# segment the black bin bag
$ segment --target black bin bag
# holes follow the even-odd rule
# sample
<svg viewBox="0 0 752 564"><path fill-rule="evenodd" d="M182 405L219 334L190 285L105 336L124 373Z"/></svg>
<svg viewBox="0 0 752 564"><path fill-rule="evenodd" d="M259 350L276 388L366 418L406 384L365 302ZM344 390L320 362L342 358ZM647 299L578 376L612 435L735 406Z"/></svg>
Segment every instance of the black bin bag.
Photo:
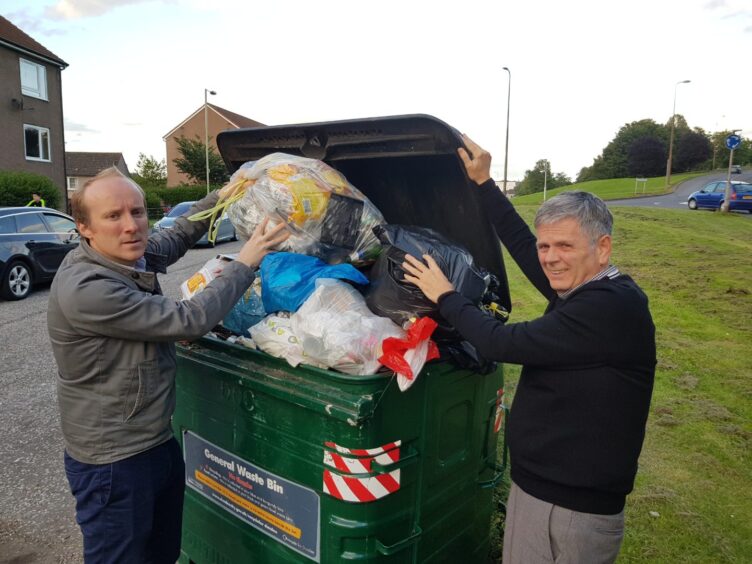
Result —
<svg viewBox="0 0 752 564"><path fill-rule="evenodd" d="M424 253L431 256L454 286L455 290L478 305L487 288L489 276L475 266L472 255L463 247L450 241L432 229L420 227L397 225L379 225L372 230L383 245L383 250L370 272L371 283L366 298L368 307L378 315L388 317L401 326L413 317L430 316L440 325L435 334L437 339L460 339L452 328L439 314L437 304L432 303L418 287L404 280L405 272L402 266L407 253L421 260Z"/></svg>

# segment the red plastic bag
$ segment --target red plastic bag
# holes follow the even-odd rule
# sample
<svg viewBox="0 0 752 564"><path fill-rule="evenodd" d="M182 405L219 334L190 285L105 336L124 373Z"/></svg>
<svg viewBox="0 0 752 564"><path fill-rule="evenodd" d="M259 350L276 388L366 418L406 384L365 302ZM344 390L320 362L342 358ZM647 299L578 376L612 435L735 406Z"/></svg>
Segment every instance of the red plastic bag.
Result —
<svg viewBox="0 0 752 564"><path fill-rule="evenodd" d="M389 368L399 375L398 382L402 391L407 390L428 360L439 358L439 352L435 343L430 338L437 326L437 322L428 317L421 317L407 331L407 338L403 339L392 337L385 339L382 344L382 356L377 360L383 365Z"/></svg>

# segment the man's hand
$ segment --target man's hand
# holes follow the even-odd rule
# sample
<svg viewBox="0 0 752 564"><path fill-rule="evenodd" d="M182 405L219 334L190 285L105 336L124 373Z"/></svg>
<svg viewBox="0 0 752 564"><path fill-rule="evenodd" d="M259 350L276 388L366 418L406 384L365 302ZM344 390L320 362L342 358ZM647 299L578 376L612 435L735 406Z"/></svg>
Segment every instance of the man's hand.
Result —
<svg viewBox="0 0 752 564"><path fill-rule="evenodd" d="M467 149L463 148L458 149L459 156L463 162L469 178L479 185L482 184L491 178L490 170L491 162L491 155L485 150L472 141L467 135L463 134L463 140ZM468 153L468 149L472 155Z"/></svg>
<svg viewBox="0 0 752 564"><path fill-rule="evenodd" d="M260 225L257 226L251 238L242 247L236 259L252 268L258 267L262 259L278 245L288 239L290 232L285 230L286 224L281 223L266 233L267 225L270 219L267 216Z"/></svg>
<svg viewBox="0 0 752 564"><path fill-rule="evenodd" d="M446 277L432 257L428 255L423 255L425 264L407 253L405 260L402 264L403 269L407 272L404 279L418 287L430 301L437 303L440 296L446 293L454 290L454 287Z"/></svg>

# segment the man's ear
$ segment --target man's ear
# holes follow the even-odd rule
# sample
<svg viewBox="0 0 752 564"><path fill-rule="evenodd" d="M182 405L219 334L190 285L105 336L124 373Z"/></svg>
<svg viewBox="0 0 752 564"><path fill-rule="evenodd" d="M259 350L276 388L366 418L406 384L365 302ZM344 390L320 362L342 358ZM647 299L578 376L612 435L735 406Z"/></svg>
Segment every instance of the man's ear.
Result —
<svg viewBox="0 0 752 564"><path fill-rule="evenodd" d="M598 241L597 246L597 251L599 264L602 268L609 264L610 257L612 250L612 239L610 235L603 235Z"/></svg>
<svg viewBox="0 0 752 564"><path fill-rule="evenodd" d="M91 234L91 230L89 228L86 224L80 222L76 222L76 227L80 236L85 237L83 238L89 239Z"/></svg>

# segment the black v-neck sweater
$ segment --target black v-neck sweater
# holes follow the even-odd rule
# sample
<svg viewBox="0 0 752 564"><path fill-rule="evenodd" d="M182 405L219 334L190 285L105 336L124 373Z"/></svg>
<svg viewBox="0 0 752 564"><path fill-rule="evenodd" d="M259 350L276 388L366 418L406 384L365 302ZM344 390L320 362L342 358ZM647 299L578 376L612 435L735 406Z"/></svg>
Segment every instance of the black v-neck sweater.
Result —
<svg viewBox="0 0 752 564"><path fill-rule="evenodd" d="M545 315L532 321L504 325L479 310L476 306L456 292L445 294L439 301L441 314L487 359L523 366L508 422L512 478L523 490L537 498L576 511L600 514L615 514L623 509L626 495L632 490L650 403L656 363L655 329L648 307L647 297L632 279L625 275L588 282L563 300L552 290L538 261L535 237L511 204L491 180L480 187L482 203L502 242L528 278L549 300Z"/></svg>

